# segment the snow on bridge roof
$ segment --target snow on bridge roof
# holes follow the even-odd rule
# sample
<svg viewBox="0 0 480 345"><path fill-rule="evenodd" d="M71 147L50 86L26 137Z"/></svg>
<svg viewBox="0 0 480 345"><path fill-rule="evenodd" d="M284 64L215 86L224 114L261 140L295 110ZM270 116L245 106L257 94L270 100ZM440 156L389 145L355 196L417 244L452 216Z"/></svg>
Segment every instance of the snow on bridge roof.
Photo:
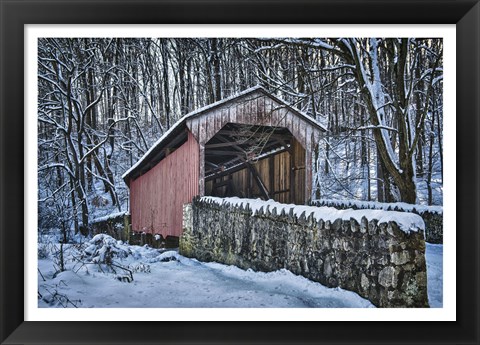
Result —
<svg viewBox="0 0 480 345"><path fill-rule="evenodd" d="M238 93L237 93L229 97L195 110L185 115L180 119L166 132L161 136L139 160L129 169L122 175L122 179L127 180L132 173L143 165L156 154L174 133L176 134L186 127L186 120L200 115L208 111L234 100L255 92L259 91L286 107L298 116L302 117L308 122L323 131L327 131L327 129L320 123L308 115L281 99L271 94L264 87L257 85Z"/></svg>

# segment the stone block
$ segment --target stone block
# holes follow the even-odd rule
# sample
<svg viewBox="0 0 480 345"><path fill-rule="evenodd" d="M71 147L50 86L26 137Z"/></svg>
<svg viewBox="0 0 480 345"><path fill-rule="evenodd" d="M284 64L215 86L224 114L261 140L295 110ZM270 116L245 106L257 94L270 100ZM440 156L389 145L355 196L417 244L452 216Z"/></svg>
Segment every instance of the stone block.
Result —
<svg viewBox="0 0 480 345"><path fill-rule="evenodd" d="M391 288L396 289L399 284L399 279L401 271L401 269L390 266L388 266L379 272L378 279L378 283L382 286L388 289Z"/></svg>
<svg viewBox="0 0 480 345"><path fill-rule="evenodd" d="M367 276L363 273L361 275L360 284L362 291L363 292L367 292L369 290L370 286L370 281Z"/></svg>
<svg viewBox="0 0 480 345"><path fill-rule="evenodd" d="M367 232L369 227L369 223L366 217L364 215L361 219L360 226L360 230L362 233L366 233Z"/></svg>
<svg viewBox="0 0 480 345"><path fill-rule="evenodd" d="M369 235L377 235L379 230L378 227L378 222L376 219L372 219L372 220L368 222L368 226L367 229ZM362 220L363 222L363 217Z"/></svg>
<svg viewBox="0 0 480 345"><path fill-rule="evenodd" d="M342 226L343 222L342 219L336 219L332 224L332 226L333 230L337 231L342 230Z"/></svg>
<svg viewBox="0 0 480 345"><path fill-rule="evenodd" d="M344 234L348 234L351 230L351 224L350 220L343 220L342 223L342 228L341 228Z"/></svg>
<svg viewBox="0 0 480 345"><path fill-rule="evenodd" d="M318 228L321 229L325 229L325 221L323 219L319 219L317 223Z"/></svg>
<svg viewBox="0 0 480 345"><path fill-rule="evenodd" d="M326 230L330 230L331 228L331 222L332 221L328 220L324 222L326 223L325 224L324 226Z"/></svg>
<svg viewBox="0 0 480 345"><path fill-rule="evenodd" d="M360 230L360 225L354 218L350 218L350 229L352 233L356 233L357 232Z"/></svg>
<svg viewBox="0 0 480 345"><path fill-rule="evenodd" d="M405 251L396 252L392 253L391 256L390 261L394 264L398 266L401 265L403 265L410 262L410 254L408 251L404 250Z"/></svg>

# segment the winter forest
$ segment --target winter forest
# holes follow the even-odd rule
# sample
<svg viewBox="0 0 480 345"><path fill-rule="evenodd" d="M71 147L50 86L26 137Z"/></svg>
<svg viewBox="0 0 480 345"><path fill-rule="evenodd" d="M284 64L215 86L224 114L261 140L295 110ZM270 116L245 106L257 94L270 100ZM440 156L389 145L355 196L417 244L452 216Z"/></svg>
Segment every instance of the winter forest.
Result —
<svg viewBox="0 0 480 345"><path fill-rule="evenodd" d="M128 210L128 189L121 177L175 122L188 113L258 84L325 126L328 130L315 155L312 199L350 199L367 201L416 203L426 205L442 205L443 173L442 129L443 125L443 43L441 39L406 38L94 38L43 38L38 40L38 194L39 231L56 228L65 236L86 229L93 219L113 213Z"/></svg>

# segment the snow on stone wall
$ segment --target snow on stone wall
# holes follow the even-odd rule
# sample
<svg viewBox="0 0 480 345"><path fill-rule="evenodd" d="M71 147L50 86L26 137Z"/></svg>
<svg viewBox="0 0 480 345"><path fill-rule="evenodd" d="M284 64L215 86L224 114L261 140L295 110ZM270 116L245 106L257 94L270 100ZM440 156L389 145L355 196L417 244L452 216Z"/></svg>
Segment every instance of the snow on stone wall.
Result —
<svg viewBox="0 0 480 345"><path fill-rule="evenodd" d="M284 268L330 287L339 287L356 292L380 307L428 307L424 233L422 220L418 215L385 211L351 211L304 206L286 205L268 201L229 198L225 199L206 197L194 199L193 203L184 206L183 234L180 240L180 253L185 256L194 257L202 261L214 261L260 271L272 271Z"/></svg>
<svg viewBox="0 0 480 345"><path fill-rule="evenodd" d="M93 235L102 234L106 234L120 240L124 241L128 241L129 237L129 215L125 212L118 212L103 217L97 218L91 221L90 224L91 231Z"/></svg>
<svg viewBox="0 0 480 345"><path fill-rule="evenodd" d="M396 203L386 203L372 202L353 200L343 200L321 199L312 201L311 205L320 207L324 206L329 207L333 207L341 209L369 209L404 212L408 212L420 215L424 221L425 225L425 231L426 241L430 243L439 244L443 243L443 206L437 206L415 205L400 202Z"/></svg>
<svg viewBox="0 0 480 345"><path fill-rule="evenodd" d="M131 220L129 212L118 212L102 217L96 218L90 222L91 235L106 234L114 238L128 243L134 245L147 245L154 248L178 248L178 237L168 236L165 239L162 235L142 232L131 231Z"/></svg>

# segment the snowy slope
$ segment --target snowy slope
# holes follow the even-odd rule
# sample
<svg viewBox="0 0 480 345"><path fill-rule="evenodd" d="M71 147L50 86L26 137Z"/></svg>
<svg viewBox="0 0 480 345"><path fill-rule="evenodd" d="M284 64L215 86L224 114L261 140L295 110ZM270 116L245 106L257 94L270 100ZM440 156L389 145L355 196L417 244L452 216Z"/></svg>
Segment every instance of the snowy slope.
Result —
<svg viewBox="0 0 480 345"><path fill-rule="evenodd" d="M39 259L38 290L39 294L38 304L40 308L50 307L107 308L121 307L126 308L182 308L186 307L201 308L333 308L373 308L372 304L355 293L337 288L328 288L285 270L266 273L249 270L245 271L233 266L228 266L216 263L204 263L181 256L175 251L164 252L152 248L126 245L108 240L109 245L119 252L119 256L114 258L114 262L133 271L133 281L129 283L121 279L123 270L116 268L116 273L109 272L104 265L101 270L97 264L80 265L73 257L82 257L83 262L87 262L89 257L98 257L98 253L106 253L104 247L92 248L92 241L85 245L64 245L67 271L55 274L58 263L50 253L46 259ZM427 245L427 260L429 299L432 307L442 307L442 255L443 245ZM58 250L58 245L50 245L50 252Z"/></svg>

